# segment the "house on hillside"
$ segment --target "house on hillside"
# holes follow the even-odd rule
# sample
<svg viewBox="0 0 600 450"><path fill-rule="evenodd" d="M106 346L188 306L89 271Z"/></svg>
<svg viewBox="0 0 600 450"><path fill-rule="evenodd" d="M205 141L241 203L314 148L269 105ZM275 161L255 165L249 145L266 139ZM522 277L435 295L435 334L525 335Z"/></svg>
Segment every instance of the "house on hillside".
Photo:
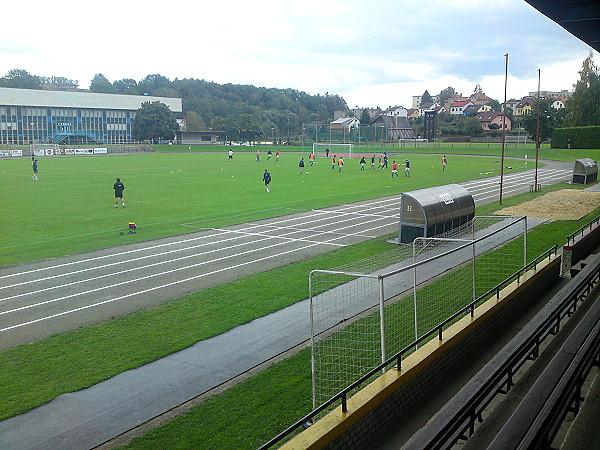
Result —
<svg viewBox="0 0 600 450"><path fill-rule="evenodd" d="M553 101L551 107L557 110L559 110L564 109L568 100L567 98L561 97L562 98L557 98Z"/></svg>
<svg viewBox="0 0 600 450"><path fill-rule="evenodd" d="M417 108L411 108L407 110L407 119L412 120L413 120L419 117L419 109Z"/></svg>
<svg viewBox="0 0 600 450"><path fill-rule="evenodd" d="M531 97L526 97L519 101L514 110L514 116L522 116L531 113L532 109L536 106L536 100Z"/></svg>
<svg viewBox="0 0 600 450"><path fill-rule="evenodd" d="M470 116L474 116L481 112L490 111L493 109L489 106L484 104L479 105L477 104L473 104L468 106L464 109L464 115Z"/></svg>
<svg viewBox="0 0 600 450"><path fill-rule="evenodd" d="M450 114L455 115L463 115L465 114L465 110L469 105L473 105L472 101L466 100L468 101L462 101L456 102L451 105L450 106Z"/></svg>
<svg viewBox="0 0 600 450"><path fill-rule="evenodd" d="M481 112L475 115L475 116L480 122L483 130L487 131L492 130L501 130L504 124L506 131L510 131L512 124L511 119L507 116L505 116L502 112L494 111L487 111L485 112Z"/></svg>
<svg viewBox="0 0 600 450"><path fill-rule="evenodd" d="M491 101L494 100L486 95L487 94L481 93L473 93L469 98L469 99L473 104L478 105L485 105Z"/></svg>
<svg viewBox="0 0 600 450"><path fill-rule="evenodd" d="M426 103L422 103L418 110L419 112L419 116L423 116L425 115L425 111L435 111L438 113L442 112L446 112L446 109L437 102L430 102Z"/></svg>
<svg viewBox="0 0 600 450"><path fill-rule="evenodd" d="M360 121L354 117L347 117L343 118L340 118L330 123L330 131L338 131L349 132L360 125Z"/></svg>
<svg viewBox="0 0 600 450"><path fill-rule="evenodd" d="M395 115L379 114L371 123L372 125L385 127L389 134L392 140L405 139L414 139L415 136L406 116Z"/></svg>
<svg viewBox="0 0 600 450"><path fill-rule="evenodd" d="M468 98L463 97L462 94L455 94L454 96L449 98L444 102L442 106L448 111L450 110L451 105L458 102L469 101L471 100Z"/></svg>

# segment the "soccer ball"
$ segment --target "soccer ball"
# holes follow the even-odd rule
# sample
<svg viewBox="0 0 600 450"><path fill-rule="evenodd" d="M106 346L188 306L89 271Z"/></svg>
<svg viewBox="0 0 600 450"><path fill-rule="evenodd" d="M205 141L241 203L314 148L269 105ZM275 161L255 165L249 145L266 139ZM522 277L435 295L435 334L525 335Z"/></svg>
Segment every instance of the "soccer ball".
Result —
<svg viewBox="0 0 600 450"><path fill-rule="evenodd" d="M309 172L307 170L306 174L308 175Z"/></svg>

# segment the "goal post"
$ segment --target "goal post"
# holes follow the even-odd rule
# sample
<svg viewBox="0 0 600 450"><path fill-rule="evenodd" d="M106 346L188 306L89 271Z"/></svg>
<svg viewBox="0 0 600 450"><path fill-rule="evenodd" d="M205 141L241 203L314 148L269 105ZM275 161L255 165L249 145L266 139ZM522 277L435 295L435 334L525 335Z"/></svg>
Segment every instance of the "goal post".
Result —
<svg viewBox="0 0 600 450"><path fill-rule="evenodd" d="M315 155L319 153L326 154L326 150L329 149L329 154L332 155L334 154L346 158L353 158L353 152L354 144L350 143L313 143L312 151Z"/></svg>

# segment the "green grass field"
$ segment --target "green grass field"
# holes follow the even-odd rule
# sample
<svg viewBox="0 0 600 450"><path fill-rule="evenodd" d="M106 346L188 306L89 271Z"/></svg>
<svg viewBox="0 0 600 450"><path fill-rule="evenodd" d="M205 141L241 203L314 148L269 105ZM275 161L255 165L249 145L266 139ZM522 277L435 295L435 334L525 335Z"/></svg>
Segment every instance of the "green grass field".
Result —
<svg viewBox="0 0 600 450"><path fill-rule="evenodd" d="M295 212L400 193L406 191L499 174L500 166L496 159L467 156L449 157L447 170L443 173L438 155L411 155L411 178L405 178L400 167L400 178L392 180L389 171L360 171L357 158L347 160L341 174L326 159L320 157L314 167L307 166L308 175L299 176L298 162L302 154L284 151L279 163L267 161L264 149L261 163L256 163L254 153L236 153L231 162L221 146L221 153L108 155L104 156L39 158L39 181L32 181L31 161L25 158L0 160L0 188L5 193L0 200L2 239L0 246L0 266L30 261L194 231L203 228L217 227ZM114 193L112 187L116 177L120 177L125 185L126 208L114 208ZM272 173L271 194L266 194L262 178L265 167ZM138 233L120 235L127 227L129 220L138 225ZM522 161L506 160L516 171L523 166ZM390 154L390 168L393 158L403 162L407 155Z"/></svg>
<svg viewBox="0 0 600 450"><path fill-rule="evenodd" d="M439 143L430 144L426 143L407 144L354 144L354 154L379 154L385 150L392 153L420 154L472 155L501 157L501 143L451 143L447 142ZM600 149L553 149L547 144L542 144L539 153L539 158L562 161L573 161L580 158L591 158L597 161L600 157ZM192 152L224 152L224 146L184 145L152 145L157 152L174 153L188 152L190 147ZM505 145L505 158L525 158L535 160L535 143L520 144L509 143ZM274 151L278 148L282 151L295 151L308 155L312 149L312 143L308 142L303 146L284 147L260 146L251 147L247 146L241 146L231 147L237 152L254 153L258 147L263 154L270 148Z"/></svg>

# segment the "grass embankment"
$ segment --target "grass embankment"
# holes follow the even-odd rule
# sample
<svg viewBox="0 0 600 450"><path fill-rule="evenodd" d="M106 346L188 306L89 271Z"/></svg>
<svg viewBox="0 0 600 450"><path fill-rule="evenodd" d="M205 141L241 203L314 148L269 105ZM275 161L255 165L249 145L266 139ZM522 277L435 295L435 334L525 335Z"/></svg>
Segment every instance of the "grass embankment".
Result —
<svg viewBox="0 0 600 450"><path fill-rule="evenodd" d="M193 294L157 308L4 351L0 355L0 411L0 419L16 415L42 404L63 393L79 390L131 368L140 366L256 318L294 303L307 297L307 274L312 269L333 267L385 251L391 247L382 238L342 249L304 261ZM224 448L253 448L265 441L310 410L310 354L305 350L256 376L208 400L192 410L133 442L131 446L144 448L169 447ZM580 221L562 221L540 226L530 232L528 239L529 256L533 257L555 244L564 244L565 237L599 212L600 208ZM503 207L523 201L540 194L532 193L506 199ZM480 208L477 214L486 214L499 207L495 204ZM271 293L266 300L263 294L266 290Z"/></svg>

